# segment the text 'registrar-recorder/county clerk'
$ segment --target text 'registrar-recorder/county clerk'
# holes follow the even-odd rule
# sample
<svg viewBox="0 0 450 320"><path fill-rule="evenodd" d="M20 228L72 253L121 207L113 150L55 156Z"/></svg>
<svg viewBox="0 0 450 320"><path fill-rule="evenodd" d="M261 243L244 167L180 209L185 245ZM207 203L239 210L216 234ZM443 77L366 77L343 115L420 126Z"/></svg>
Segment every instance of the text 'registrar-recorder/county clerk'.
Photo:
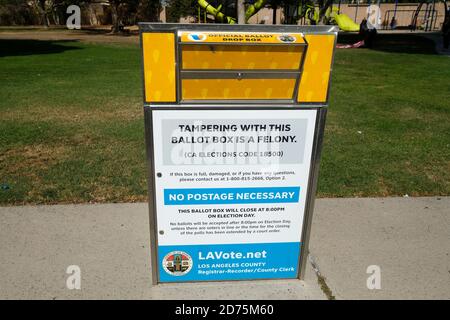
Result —
<svg viewBox="0 0 450 320"><path fill-rule="evenodd" d="M144 110L147 154L151 248L151 274L153 283L201 281L303 278L304 274L328 100L330 79L337 29L329 26L270 26L262 25L162 24L140 23L140 32L143 66ZM214 259L214 263L204 263L209 259Z"/></svg>

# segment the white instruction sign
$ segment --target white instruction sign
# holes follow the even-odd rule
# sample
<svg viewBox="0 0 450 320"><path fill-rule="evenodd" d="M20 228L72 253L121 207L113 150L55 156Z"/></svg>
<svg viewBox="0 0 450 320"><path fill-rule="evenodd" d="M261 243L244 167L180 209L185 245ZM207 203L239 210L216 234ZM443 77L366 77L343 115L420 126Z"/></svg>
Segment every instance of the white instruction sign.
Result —
<svg viewBox="0 0 450 320"><path fill-rule="evenodd" d="M301 237L306 202L317 111L312 109L268 110L156 110L152 113L157 234L158 244L159 282L285 278L297 278L301 246Z"/></svg>

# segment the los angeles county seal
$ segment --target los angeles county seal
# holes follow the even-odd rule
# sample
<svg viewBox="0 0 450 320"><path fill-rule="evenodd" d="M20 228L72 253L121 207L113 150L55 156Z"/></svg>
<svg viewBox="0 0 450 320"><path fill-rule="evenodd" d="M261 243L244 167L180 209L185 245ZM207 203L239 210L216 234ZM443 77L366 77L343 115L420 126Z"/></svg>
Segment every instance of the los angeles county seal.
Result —
<svg viewBox="0 0 450 320"><path fill-rule="evenodd" d="M169 274L175 276L182 276L186 274L191 270L193 265L193 261L189 254L185 252L181 251L172 251L166 255L163 259L162 264L164 270Z"/></svg>

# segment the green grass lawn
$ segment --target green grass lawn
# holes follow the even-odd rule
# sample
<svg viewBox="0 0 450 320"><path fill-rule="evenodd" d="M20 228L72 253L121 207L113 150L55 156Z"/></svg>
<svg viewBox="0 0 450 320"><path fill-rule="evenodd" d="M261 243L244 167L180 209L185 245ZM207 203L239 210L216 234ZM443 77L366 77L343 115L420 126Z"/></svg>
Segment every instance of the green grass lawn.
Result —
<svg viewBox="0 0 450 320"><path fill-rule="evenodd" d="M0 40L0 204L137 201L146 200L146 179L139 47L131 45L90 44L73 41ZM419 195L450 195L450 57L434 55L433 44L428 40L412 36L400 42L388 37L382 38L375 50L359 49L338 49L336 56L319 183L319 196L328 197Z"/></svg>

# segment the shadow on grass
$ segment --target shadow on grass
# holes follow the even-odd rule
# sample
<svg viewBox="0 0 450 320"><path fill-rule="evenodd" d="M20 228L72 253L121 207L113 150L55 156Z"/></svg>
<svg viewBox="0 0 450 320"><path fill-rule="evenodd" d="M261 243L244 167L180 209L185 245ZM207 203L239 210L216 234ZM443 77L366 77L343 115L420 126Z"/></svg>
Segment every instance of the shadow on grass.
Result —
<svg viewBox="0 0 450 320"><path fill-rule="evenodd" d="M78 47L70 46L71 43L75 43L78 41L70 40L30 40L8 39L0 39L0 57L13 56L38 55L43 54L47 54L60 53L68 50L72 50L81 49Z"/></svg>
<svg viewBox="0 0 450 320"><path fill-rule="evenodd" d="M82 33L93 35L102 35L121 36L126 37L139 35L139 30L131 30L127 28L120 32L112 34L110 29L98 28L92 28L86 27L82 29Z"/></svg>
<svg viewBox="0 0 450 320"><path fill-rule="evenodd" d="M413 34L405 32L406 33L378 33L375 39L373 47L370 49L378 51L383 51L393 53L424 54L437 54L434 41L421 35ZM363 39L357 33L339 33L338 38L338 43L343 44L353 44Z"/></svg>

